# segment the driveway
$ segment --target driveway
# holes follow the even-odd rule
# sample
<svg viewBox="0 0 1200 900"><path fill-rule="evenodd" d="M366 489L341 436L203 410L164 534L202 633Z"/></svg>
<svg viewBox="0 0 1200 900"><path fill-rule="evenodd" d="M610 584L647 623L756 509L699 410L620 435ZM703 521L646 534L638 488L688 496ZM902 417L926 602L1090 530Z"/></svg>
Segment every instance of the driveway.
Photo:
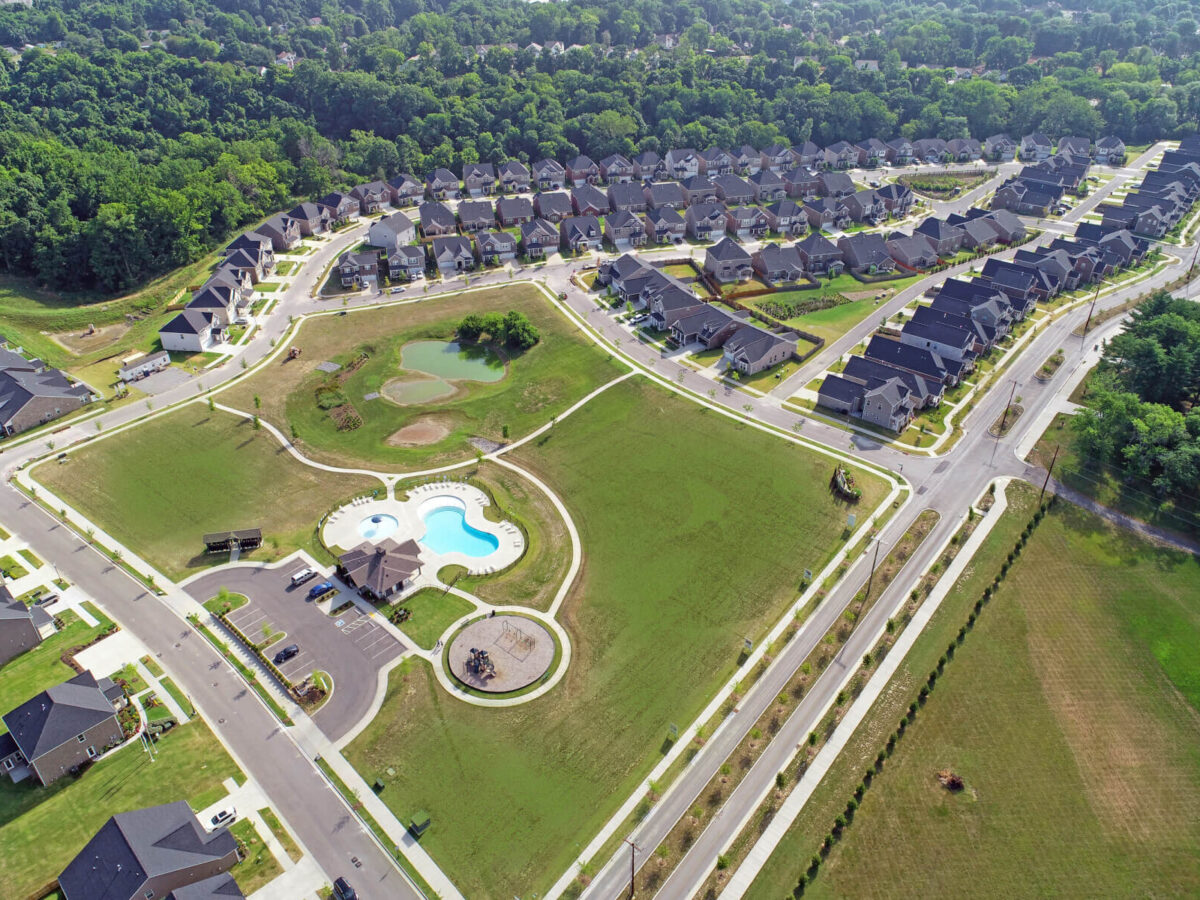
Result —
<svg viewBox="0 0 1200 900"><path fill-rule="evenodd" d="M189 381L192 377L187 371L178 367L169 367L161 371L152 374L134 383L136 388L146 394L157 395L178 387Z"/></svg>
<svg viewBox="0 0 1200 900"><path fill-rule="evenodd" d="M334 616L326 615L306 594L319 578L292 588L289 575L303 567L300 562L272 570L253 566L240 566L211 573L185 585L188 593L201 603L215 596L221 587L247 596L251 602L230 614L230 619L251 641L262 638L264 626L286 635L268 649L268 656L288 645L299 645L300 653L280 666L280 670L291 680L301 681L316 668L328 673L334 681L333 694L312 718L333 742L349 731L368 712L376 694L379 672L407 648L370 616L353 606ZM334 608L350 596L346 592L332 600Z"/></svg>

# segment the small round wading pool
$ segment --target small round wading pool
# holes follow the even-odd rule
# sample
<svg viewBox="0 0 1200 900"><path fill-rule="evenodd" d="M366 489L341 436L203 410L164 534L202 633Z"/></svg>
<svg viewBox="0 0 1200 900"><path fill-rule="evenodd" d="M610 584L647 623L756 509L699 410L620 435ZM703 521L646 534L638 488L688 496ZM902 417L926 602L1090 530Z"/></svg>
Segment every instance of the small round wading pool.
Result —
<svg viewBox="0 0 1200 900"><path fill-rule="evenodd" d="M390 535L398 529L400 523L394 515L380 513L369 516L361 520L358 525L358 532L364 538L371 541L378 541Z"/></svg>

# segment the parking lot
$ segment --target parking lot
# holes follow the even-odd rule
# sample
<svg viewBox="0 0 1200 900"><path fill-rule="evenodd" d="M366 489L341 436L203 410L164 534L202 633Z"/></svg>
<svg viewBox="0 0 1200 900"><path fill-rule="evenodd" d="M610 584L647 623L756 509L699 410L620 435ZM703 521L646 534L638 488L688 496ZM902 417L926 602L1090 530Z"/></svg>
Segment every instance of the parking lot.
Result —
<svg viewBox="0 0 1200 900"><path fill-rule="evenodd" d="M334 685L333 695L312 717L329 739L336 740L348 731L369 709L377 688L379 671L407 648L369 615L352 606L334 616L324 614L318 603L308 598L309 590L323 580L320 576L293 588L290 574L304 567L299 563L276 570L247 566L228 569L200 578L186 586L189 594L202 603L217 595L221 588L247 596L250 602L230 614L229 618L251 641L262 641L267 631L285 634L266 649L269 658L288 645L298 645L299 653L277 666L290 681L299 682L318 669L331 675ZM332 599L330 608L335 608L349 598L347 592Z"/></svg>

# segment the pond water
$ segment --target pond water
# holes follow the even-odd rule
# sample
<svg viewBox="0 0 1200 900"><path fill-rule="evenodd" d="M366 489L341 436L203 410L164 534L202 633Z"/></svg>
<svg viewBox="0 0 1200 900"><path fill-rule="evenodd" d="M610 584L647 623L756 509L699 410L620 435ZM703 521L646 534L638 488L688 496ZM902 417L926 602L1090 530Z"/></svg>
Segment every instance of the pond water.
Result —
<svg viewBox="0 0 1200 900"><path fill-rule="evenodd" d="M500 357L488 348L475 346L465 347L456 342L429 340L409 343L402 348L401 365L405 370L431 376L427 378L397 378L386 383L380 391L390 400L403 405L419 404L450 397L457 391L453 381L497 382L506 375L504 364Z"/></svg>

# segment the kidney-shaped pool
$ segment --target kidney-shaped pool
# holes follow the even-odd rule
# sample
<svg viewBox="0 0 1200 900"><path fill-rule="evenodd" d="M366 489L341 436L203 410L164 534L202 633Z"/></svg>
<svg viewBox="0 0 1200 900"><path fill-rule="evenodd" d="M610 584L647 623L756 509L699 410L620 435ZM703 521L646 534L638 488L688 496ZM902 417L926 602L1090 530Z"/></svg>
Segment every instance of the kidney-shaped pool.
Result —
<svg viewBox="0 0 1200 900"><path fill-rule="evenodd" d="M465 507L454 498L440 498L420 513L426 529L419 542L439 554L459 553L469 557L483 557L492 554L499 546L499 540L495 535L475 529L465 521Z"/></svg>

